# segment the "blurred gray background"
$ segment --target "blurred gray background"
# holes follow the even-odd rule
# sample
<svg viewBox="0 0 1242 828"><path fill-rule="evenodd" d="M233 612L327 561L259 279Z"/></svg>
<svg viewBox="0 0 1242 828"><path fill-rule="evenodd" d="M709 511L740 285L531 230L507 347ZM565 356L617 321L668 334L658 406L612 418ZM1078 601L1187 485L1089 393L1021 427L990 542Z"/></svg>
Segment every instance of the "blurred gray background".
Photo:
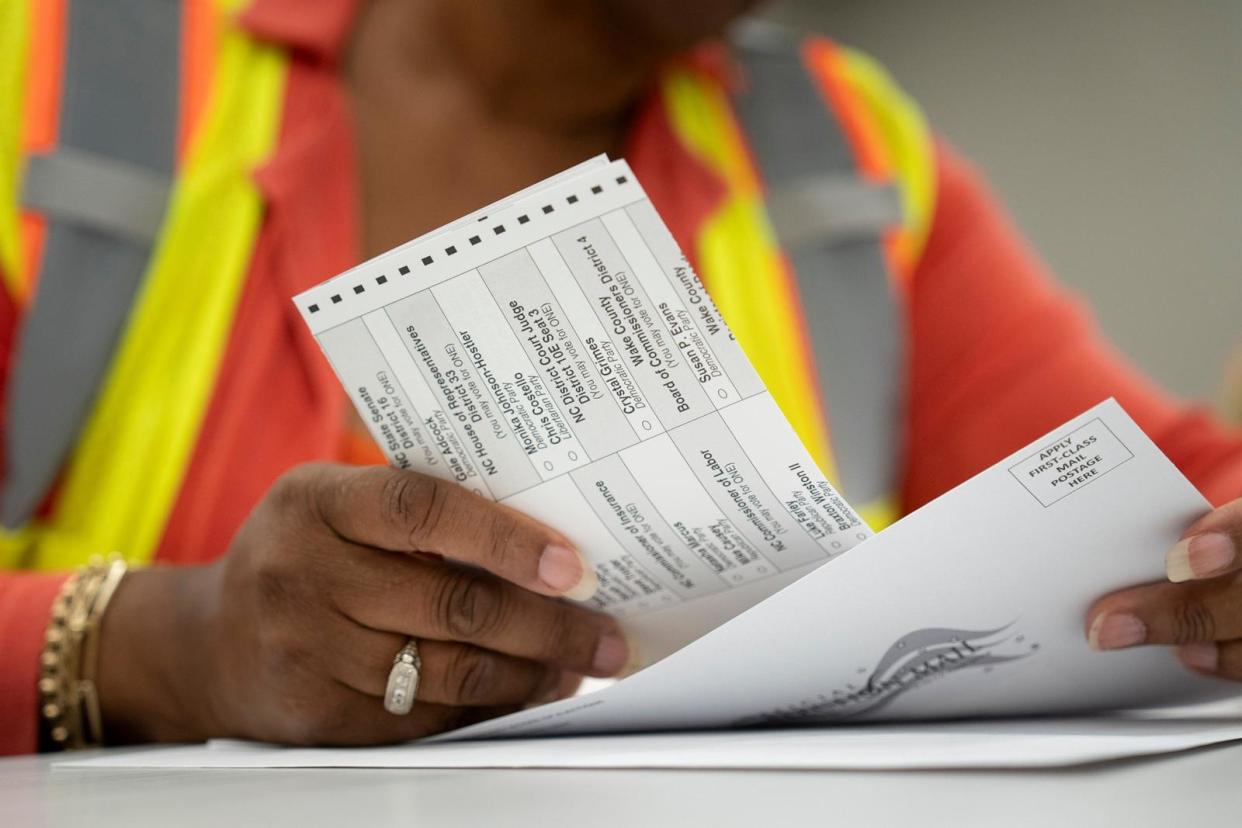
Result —
<svg viewBox="0 0 1242 828"><path fill-rule="evenodd" d="M763 11L769 18L821 31L877 57L922 105L934 126L983 168L999 196L1060 279L1088 298L1111 339L1162 384L1180 394L1217 401L1227 357L1242 341L1242 6L1240 0L838 0L777 0Z"/></svg>

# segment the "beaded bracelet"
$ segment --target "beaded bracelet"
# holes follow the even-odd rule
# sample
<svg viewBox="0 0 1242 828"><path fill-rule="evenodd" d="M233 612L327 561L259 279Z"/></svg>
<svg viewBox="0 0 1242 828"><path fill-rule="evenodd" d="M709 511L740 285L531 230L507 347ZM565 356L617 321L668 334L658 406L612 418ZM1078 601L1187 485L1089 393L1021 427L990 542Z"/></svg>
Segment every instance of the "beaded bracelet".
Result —
<svg viewBox="0 0 1242 828"><path fill-rule="evenodd" d="M115 554L106 562L97 556L65 581L53 605L40 660L40 678L38 683L41 717L45 726L45 733L54 749L79 749L103 744L102 720L95 680L98 663L99 626L112 596L126 571L126 564Z"/></svg>

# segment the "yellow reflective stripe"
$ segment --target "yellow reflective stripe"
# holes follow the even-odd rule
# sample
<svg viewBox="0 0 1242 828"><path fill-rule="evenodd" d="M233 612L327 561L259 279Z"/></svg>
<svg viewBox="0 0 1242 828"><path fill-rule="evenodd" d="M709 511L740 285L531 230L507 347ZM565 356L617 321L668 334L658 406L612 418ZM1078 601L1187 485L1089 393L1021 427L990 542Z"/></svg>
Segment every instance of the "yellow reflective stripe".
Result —
<svg viewBox="0 0 1242 828"><path fill-rule="evenodd" d="M29 6L26 0L3 0L0 4L0 266L11 297L21 297L25 292L20 250L19 166L21 162L22 115L25 98L25 85L30 23Z"/></svg>
<svg viewBox="0 0 1242 828"><path fill-rule="evenodd" d="M852 504L859 515L873 530L877 532L890 525L901 517L901 510L897 493L893 493L885 497L867 504Z"/></svg>
<svg viewBox="0 0 1242 828"><path fill-rule="evenodd" d="M762 379L821 469L835 482L836 476L824 415L817 393L816 373L805 340L796 289L765 212L763 197L749 156L723 90L715 80L688 69L674 69L665 76L662 90L673 130L687 150L717 174L728 190L725 199L700 227L695 243L697 264L717 306Z"/></svg>
<svg viewBox="0 0 1242 828"><path fill-rule="evenodd" d="M936 178L932 136L923 113L916 103L899 88L881 65L865 54L848 48L838 47L834 69L841 74L841 80L870 117L870 121L895 170L904 212L903 231L897 242L897 252L903 267L912 270L921 254L930 230L936 194Z"/></svg>
<svg viewBox="0 0 1242 828"><path fill-rule="evenodd" d="M247 275L262 216L263 198L249 176L277 146L287 64L283 53L230 28L224 32L213 92L181 175L175 183L163 230L149 271L106 382L68 468L51 521L12 543L32 542L25 563L53 570L79 564L92 553L118 550L132 563L147 563L153 557L187 469L227 343L237 303ZM236 7L236 0L224 0L222 8Z"/></svg>
<svg viewBox="0 0 1242 828"><path fill-rule="evenodd" d="M829 477L836 481L826 423L816 388L817 378L807 344L796 291L767 220L759 185L721 84L713 76L682 68L667 76L663 90L674 131L687 149L721 177L728 197L700 228L696 243L697 258L706 282L731 327L792 424ZM812 40L806 53L832 89L831 104L848 124L852 141L862 141L870 164L899 187L904 223L886 236L885 247L899 283L913 273L930 232L936 189L934 150L931 135L921 111L893 82L881 66L862 53L828 44L816 49ZM860 513L876 530L893 522L900 514L899 492L892 492L876 502L858 505Z"/></svg>

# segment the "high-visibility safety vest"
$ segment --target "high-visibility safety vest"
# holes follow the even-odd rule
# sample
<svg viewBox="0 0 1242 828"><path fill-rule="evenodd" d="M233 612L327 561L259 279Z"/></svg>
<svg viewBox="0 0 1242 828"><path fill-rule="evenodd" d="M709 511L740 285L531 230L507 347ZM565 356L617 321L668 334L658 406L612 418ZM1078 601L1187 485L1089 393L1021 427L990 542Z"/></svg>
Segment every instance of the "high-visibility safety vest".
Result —
<svg viewBox="0 0 1242 828"><path fill-rule="evenodd" d="M288 55L249 36L231 21L245 0L109 0L6 0L0 3L0 257L9 307L21 317L4 405L4 473L0 496L0 566L67 569L102 551L118 550L134 565L151 561L180 491L204 419L259 231L264 205L251 173L274 151L280 130ZM720 197L707 207L687 252L765 382L818 462L877 529L895 517L902 416L904 294L929 226L934 184L931 142L919 112L869 59L825 41L750 27L737 36L731 78L712 62L688 58L665 71L655 92L671 138L720 180Z"/></svg>

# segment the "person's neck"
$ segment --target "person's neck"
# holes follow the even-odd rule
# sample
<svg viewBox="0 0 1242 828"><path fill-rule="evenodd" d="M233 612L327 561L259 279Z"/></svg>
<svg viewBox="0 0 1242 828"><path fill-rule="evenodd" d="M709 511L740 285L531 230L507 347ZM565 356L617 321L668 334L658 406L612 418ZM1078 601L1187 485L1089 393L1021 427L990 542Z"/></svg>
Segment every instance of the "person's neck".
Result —
<svg viewBox="0 0 1242 828"><path fill-rule="evenodd" d="M710 34L708 15L683 15L680 6L659 6L665 0L424 0L369 0L358 16L343 70L354 122L361 200L362 252L369 257L601 152L622 156L631 119L657 69L666 58ZM703 0L715 8L720 0Z"/></svg>
<svg viewBox="0 0 1242 828"><path fill-rule="evenodd" d="M496 122L563 135L581 135L599 132L616 133L660 64L676 49L652 43L626 29L621 20L608 19L607 4L530 0L521 4L507 0L370 0L361 15L351 63L381 69L387 84L415 85L422 93L439 87L449 94L467 94ZM371 51L362 62L356 49Z"/></svg>

